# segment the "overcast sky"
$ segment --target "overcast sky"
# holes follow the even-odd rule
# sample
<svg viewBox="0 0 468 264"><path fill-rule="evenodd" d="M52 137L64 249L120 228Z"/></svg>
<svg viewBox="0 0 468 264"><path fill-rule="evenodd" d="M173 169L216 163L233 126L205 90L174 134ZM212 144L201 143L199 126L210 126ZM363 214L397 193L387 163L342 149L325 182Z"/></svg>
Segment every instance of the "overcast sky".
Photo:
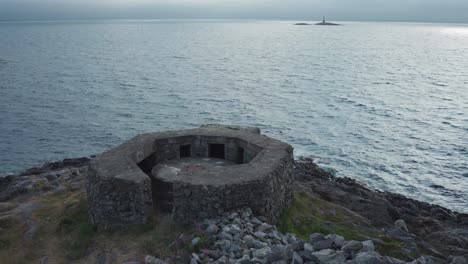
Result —
<svg viewBox="0 0 468 264"><path fill-rule="evenodd" d="M239 19L245 18L254 19L309 20L319 20L323 14L332 20L389 21L453 22L463 22L468 23L468 0L0 0L0 20L39 20L107 18L189 18L216 18Z"/></svg>

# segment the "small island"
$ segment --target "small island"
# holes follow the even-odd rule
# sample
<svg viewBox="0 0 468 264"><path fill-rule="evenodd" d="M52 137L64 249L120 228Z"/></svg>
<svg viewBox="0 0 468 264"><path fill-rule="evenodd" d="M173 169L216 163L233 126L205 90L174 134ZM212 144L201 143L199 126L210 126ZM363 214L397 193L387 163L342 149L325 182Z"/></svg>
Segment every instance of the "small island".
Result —
<svg viewBox="0 0 468 264"><path fill-rule="evenodd" d="M339 24L328 22L327 23L325 18L324 16L322 22L314 24L317 25L333 26L337 26L341 24ZM306 26L313 25L308 23L302 22L298 23L293 24L295 25L300 26Z"/></svg>
<svg viewBox="0 0 468 264"><path fill-rule="evenodd" d="M320 25L331 26L337 26L341 24L339 24L328 22L327 23L325 18L324 16L322 22L314 24L316 25Z"/></svg>

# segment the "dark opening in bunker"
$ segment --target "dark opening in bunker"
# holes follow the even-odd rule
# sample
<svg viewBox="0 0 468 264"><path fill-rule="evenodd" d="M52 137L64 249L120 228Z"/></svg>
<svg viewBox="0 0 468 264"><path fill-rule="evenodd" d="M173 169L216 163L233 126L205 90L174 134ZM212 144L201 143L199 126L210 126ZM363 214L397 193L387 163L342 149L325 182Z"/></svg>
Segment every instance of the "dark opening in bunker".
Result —
<svg viewBox="0 0 468 264"><path fill-rule="evenodd" d="M159 209L162 212L167 213L171 213L173 208L174 195L173 192L173 187L172 183L168 182L152 177L152 182L153 204L155 208L155 209Z"/></svg>
<svg viewBox="0 0 468 264"><path fill-rule="evenodd" d="M180 158L184 158L191 157L191 145L189 144L185 145L180 145L179 148Z"/></svg>
<svg viewBox="0 0 468 264"><path fill-rule="evenodd" d="M236 163L239 164L243 164L244 162L244 148L240 147L238 147L237 152Z"/></svg>
<svg viewBox="0 0 468 264"><path fill-rule="evenodd" d="M208 155L208 156L212 158L225 159L225 144L209 144Z"/></svg>

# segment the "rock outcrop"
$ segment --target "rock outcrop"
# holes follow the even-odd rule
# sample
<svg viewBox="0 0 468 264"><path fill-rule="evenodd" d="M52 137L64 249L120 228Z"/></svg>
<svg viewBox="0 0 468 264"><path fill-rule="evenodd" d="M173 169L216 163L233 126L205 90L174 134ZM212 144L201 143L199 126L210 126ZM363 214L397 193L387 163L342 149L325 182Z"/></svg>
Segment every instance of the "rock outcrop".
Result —
<svg viewBox="0 0 468 264"><path fill-rule="evenodd" d="M76 189L82 188L85 184L86 177L90 158L83 157L85 158L65 159L63 161L47 163L40 167L35 167L24 171L17 175L11 175L0 177L0 203L22 195L41 193L48 191L59 192L66 190L67 188Z"/></svg>
<svg viewBox="0 0 468 264"><path fill-rule="evenodd" d="M296 184L304 187L311 194L322 199L349 209L368 219L376 228L385 229L387 235L398 238L402 241L413 241L424 251L443 258L450 256L464 256L468 258L468 215L455 212L440 206L410 199L402 195L388 192L382 192L370 189L353 179L335 177L331 174L321 169L310 159L301 159L296 161L295 168L295 176ZM412 235L408 235L407 230L409 230ZM401 219L405 223L403 226Z"/></svg>

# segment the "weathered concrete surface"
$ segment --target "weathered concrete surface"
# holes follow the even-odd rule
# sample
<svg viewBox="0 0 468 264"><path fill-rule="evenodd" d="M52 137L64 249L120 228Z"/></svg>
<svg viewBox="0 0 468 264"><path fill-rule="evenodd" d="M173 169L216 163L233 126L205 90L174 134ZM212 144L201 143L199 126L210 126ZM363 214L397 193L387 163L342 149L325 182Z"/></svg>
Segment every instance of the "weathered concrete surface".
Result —
<svg viewBox="0 0 468 264"><path fill-rule="evenodd" d="M157 185L172 183L172 217L179 222L188 223L200 218L213 217L222 212L249 205L257 215L265 216L270 222L275 222L282 210L287 207L291 199L293 160L293 148L287 144L260 134L259 128L243 128L235 126L208 125L197 129L151 133L137 136L121 145L98 156L91 161L89 169L89 180L87 188L90 215L93 223L102 228L121 228L129 225L146 223L153 213L153 208L157 206ZM212 168L199 172L194 172L189 176L182 173L170 179L157 179L151 175L152 168L160 162L181 158L180 145L191 145L191 156L200 158L209 157L209 144L224 144L225 159L239 164L221 168Z"/></svg>

